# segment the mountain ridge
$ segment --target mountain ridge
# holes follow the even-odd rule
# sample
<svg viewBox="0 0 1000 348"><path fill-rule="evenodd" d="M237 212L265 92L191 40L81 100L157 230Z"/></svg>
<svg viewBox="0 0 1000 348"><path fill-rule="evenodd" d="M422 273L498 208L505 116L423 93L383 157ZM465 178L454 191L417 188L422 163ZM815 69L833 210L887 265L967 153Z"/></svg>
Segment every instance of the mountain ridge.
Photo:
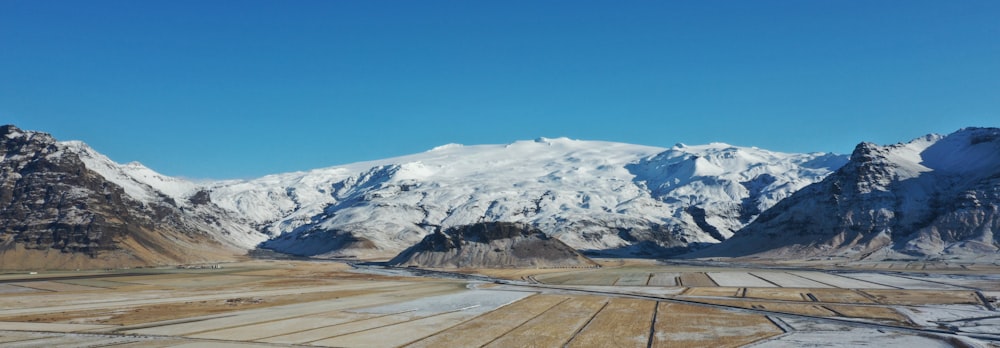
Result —
<svg viewBox="0 0 1000 348"><path fill-rule="evenodd" d="M220 239L247 249L265 241L263 246L285 252L315 256L392 256L437 228L493 221L528 223L579 249L615 255L654 255L679 252L698 245L720 242L778 199L830 172L844 156L825 154L787 154L720 143L663 148L612 142L574 140L566 138L540 138L497 145L444 144L422 153L298 172L274 174L251 180L227 180L196 183L162 175L138 163L117 164L80 141L57 142L62 149L77 154L87 167L124 189L126 194L142 204L161 203L182 210L204 205L223 210L214 211L226 228L238 233L217 233ZM693 170L685 175L674 173L667 178L659 174L670 168L691 165ZM703 168L721 169L733 175L720 179Z"/></svg>
<svg viewBox="0 0 1000 348"><path fill-rule="evenodd" d="M860 143L851 156L850 162L822 181L800 190L746 227L730 240L690 256L789 257L839 257L857 259L923 259L997 256L1000 248L992 232L1000 226L1000 129L970 127L945 135L927 135L904 143L882 146L869 143Z"/></svg>

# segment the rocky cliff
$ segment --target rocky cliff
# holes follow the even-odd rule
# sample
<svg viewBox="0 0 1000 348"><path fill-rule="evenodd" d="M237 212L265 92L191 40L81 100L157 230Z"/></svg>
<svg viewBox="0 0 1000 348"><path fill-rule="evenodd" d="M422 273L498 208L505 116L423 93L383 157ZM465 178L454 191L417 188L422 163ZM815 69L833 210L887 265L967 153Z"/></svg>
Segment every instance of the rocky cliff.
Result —
<svg viewBox="0 0 1000 348"><path fill-rule="evenodd" d="M48 134L21 130L11 125L0 127L0 269L133 267L138 266L224 260L230 260L245 252L244 248L222 235L255 233L230 220L235 218L219 208L195 201L177 202L173 197L137 182L130 188L123 187L89 166L102 162L78 143L59 143ZM128 192L138 188L144 189L142 198Z"/></svg>
<svg viewBox="0 0 1000 348"><path fill-rule="evenodd" d="M795 258L812 257L843 257L855 259L916 258L997 258L1000 243L993 236L1000 226L1000 128L966 128L947 136L929 135L909 142L886 146L864 143L857 146L848 164L822 181L804 188L760 215L757 219L724 243L694 255L699 256L746 256Z"/></svg>

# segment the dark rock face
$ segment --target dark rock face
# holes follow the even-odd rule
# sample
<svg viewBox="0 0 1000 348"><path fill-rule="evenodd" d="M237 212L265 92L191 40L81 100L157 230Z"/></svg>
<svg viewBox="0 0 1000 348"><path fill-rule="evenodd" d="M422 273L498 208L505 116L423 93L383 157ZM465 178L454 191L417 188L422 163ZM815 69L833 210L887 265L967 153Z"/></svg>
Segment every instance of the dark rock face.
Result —
<svg viewBox="0 0 1000 348"><path fill-rule="evenodd" d="M63 252L79 252L94 256L100 251L114 249L114 238L127 234L131 221L123 221L120 217L128 215L121 188L108 183L94 173L87 170L76 155L64 153L57 147L53 138L47 134L23 132L13 126L5 126L0 129L0 150L4 158L0 165L0 221L5 239L18 243L29 249L57 249Z"/></svg>
<svg viewBox="0 0 1000 348"><path fill-rule="evenodd" d="M928 136L909 143L886 146L864 143L857 145L849 163L821 182L808 186L764 212L752 223L724 243L691 255L698 256L819 257L835 256L856 259L899 258L958 258L970 256L997 255L1000 245L992 233L1000 224L1000 128L967 128L945 137Z"/></svg>
<svg viewBox="0 0 1000 348"><path fill-rule="evenodd" d="M486 222L455 227L444 231L438 231L427 236L419 243L407 249L391 260L390 264L403 266L440 267L508 268L517 267L596 267L595 263L563 243L526 224L503 222Z"/></svg>
<svg viewBox="0 0 1000 348"><path fill-rule="evenodd" d="M110 253L117 253L116 261L123 265L136 265L177 262L183 262L192 258L187 251L177 247L176 241L219 246L196 231L186 231L178 227L178 209L166 202L149 204L132 200L122 188L87 168L78 155L61 147L49 134L25 131L10 125L0 127L0 233L0 253L12 253L3 259L3 268L46 267L32 264L32 260L16 260L16 255L23 250L44 252L50 259L53 251L68 255L84 255L94 260ZM99 259L87 265L100 266ZM129 248L124 245L136 245L140 248Z"/></svg>

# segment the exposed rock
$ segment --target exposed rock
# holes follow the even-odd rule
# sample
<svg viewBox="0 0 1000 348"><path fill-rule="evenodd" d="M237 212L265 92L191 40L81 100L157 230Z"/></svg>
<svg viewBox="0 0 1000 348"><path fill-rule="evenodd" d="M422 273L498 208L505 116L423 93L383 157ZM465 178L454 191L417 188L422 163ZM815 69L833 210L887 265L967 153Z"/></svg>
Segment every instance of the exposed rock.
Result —
<svg viewBox="0 0 1000 348"><path fill-rule="evenodd" d="M390 264L401 266L414 266L436 268L511 268L594 267L598 265L557 239L548 236L539 230L524 224L500 222L487 222L451 228L428 235L419 243L407 249L391 260Z"/></svg>
<svg viewBox="0 0 1000 348"><path fill-rule="evenodd" d="M34 268L72 268L127 267L223 260L231 260L243 252L240 248L212 237L208 232L221 229L218 219L227 216L223 210L185 210L176 206L173 200L163 194L156 200L140 201L128 194L124 188L87 167L76 147L58 143L48 134L21 130L11 125L0 127L0 269Z"/></svg>
<svg viewBox="0 0 1000 348"><path fill-rule="evenodd" d="M984 257L997 259L1000 245L993 235L1000 225L1000 128L967 128L944 137L930 134L907 143L885 146L863 143L858 145L849 163L821 182L806 187L763 213L752 223L722 244L696 253L691 256L747 256L785 258L824 257L844 257L854 259L916 258L924 259Z"/></svg>

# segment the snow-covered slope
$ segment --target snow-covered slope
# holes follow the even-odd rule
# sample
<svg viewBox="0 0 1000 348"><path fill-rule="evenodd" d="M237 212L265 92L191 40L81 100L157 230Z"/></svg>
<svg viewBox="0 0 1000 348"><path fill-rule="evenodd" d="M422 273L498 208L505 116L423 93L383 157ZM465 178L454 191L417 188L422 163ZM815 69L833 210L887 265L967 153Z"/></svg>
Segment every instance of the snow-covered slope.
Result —
<svg viewBox="0 0 1000 348"><path fill-rule="evenodd" d="M249 250L264 241L267 248L304 255L389 257L418 242L431 231L492 221L527 223L577 249L614 254L666 254L686 251L689 247L720 242L756 218L759 213L804 186L823 178L846 161L846 157L827 154L789 154L717 143L699 146L677 145L670 149L610 142L542 138L499 145L446 145L413 155L293 173L270 175L257 179L197 183L162 175L138 163L118 164L79 141L52 142L49 157L68 156L124 191L125 196L148 221L183 231L204 233L223 243Z"/></svg>
<svg viewBox="0 0 1000 348"><path fill-rule="evenodd" d="M802 189L763 214L733 238L716 247L703 251L699 255L741 256L755 254L774 257L844 256L853 258L946 257L979 257L992 254L995 258L1000 244L994 239L994 232L1000 225L1000 128L966 128L946 136L928 135L909 142L886 146L864 143L858 145L848 164L821 182Z"/></svg>
<svg viewBox="0 0 1000 348"><path fill-rule="evenodd" d="M162 175L137 162L119 164L80 141L58 141L59 150L76 154L88 169L98 173L107 180L121 186L130 197L146 205L162 204L178 210L178 222L190 230L207 233L215 239L242 249L251 249L267 239L267 235L256 230L246 219L230 210L222 209L206 200L198 200L199 192L204 190L203 185L186 180ZM207 195L207 191L200 195Z"/></svg>
<svg viewBox="0 0 1000 348"><path fill-rule="evenodd" d="M207 192L198 190L198 186L182 180L165 177L137 164L119 165L80 142L58 142L49 134L27 131L8 125L0 127L0 247L0 264L5 268L96 268L151 265L209 261L232 260L266 239L265 235L252 229L248 223L236 215L209 202Z"/></svg>
<svg viewBox="0 0 1000 348"><path fill-rule="evenodd" d="M759 212L803 186L820 179L847 160L841 156L822 154L787 154L716 144L701 146L679 146L669 149L618 143L541 138L534 141L520 141L509 144L466 146L450 144L415 155L303 172L274 175L248 181L217 182L209 187L212 202L252 220L260 229L276 237L264 246L287 252L310 255L390 256L416 243L432 230L489 221L526 222L578 249L626 253L659 252L673 248L680 250L694 243L717 243L753 219Z"/></svg>

